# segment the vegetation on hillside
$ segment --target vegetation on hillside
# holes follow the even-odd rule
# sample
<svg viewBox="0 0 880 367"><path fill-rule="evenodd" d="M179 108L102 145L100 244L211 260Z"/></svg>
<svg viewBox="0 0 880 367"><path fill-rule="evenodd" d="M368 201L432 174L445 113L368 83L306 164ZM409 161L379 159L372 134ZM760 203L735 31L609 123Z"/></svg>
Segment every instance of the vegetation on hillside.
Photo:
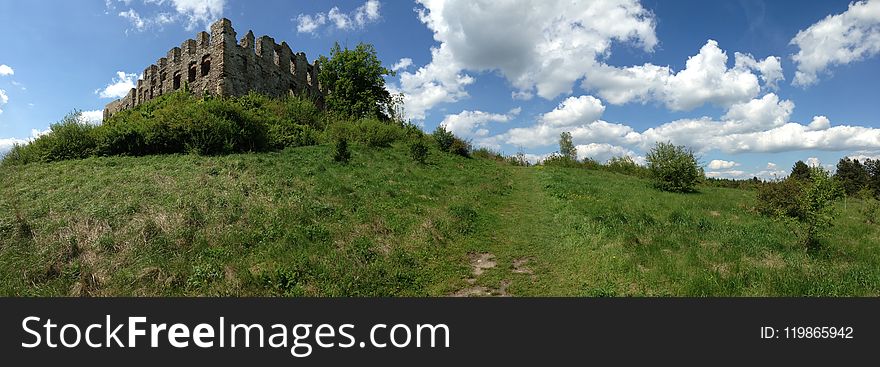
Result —
<svg viewBox="0 0 880 367"><path fill-rule="evenodd" d="M441 126L430 134L402 120L399 108L384 87L384 69L369 44L343 50L337 46L325 61L320 80L326 91L328 110L319 110L312 101L296 97L274 99L254 94L232 98L193 96L184 89L117 114L97 126L84 124L75 112L52 126L50 133L12 149L0 166L0 295L100 295L361 296L487 295L644 296L880 296L880 202L880 162L841 160L836 174L798 162L786 180L705 180L696 155L686 147L661 142L648 153L646 167L623 155L601 163L589 158L579 159L570 133L560 135L560 151L534 166L521 153L511 156L472 145Z"/></svg>

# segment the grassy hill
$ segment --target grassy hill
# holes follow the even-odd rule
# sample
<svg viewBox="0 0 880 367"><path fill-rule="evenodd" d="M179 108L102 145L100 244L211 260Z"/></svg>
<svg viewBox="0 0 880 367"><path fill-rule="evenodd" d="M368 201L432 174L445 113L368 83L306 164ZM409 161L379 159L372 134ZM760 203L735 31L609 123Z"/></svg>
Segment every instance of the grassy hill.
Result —
<svg viewBox="0 0 880 367"><path fill-rule="evenodd" d="M880 295L880 227L861 221L858 202L840 203L841 214L820 252L808 252L799 244L788 224L754 214L753 191L704 187L696 194L660 193L642 179L602 171L568 168L512 166L486 159L468 159L432 149L426 165L413 162L404 143L396 143L388 149L353 145L351 164L333 163L330 145L290 148L277 152L217 156L163 155L140 157L106 157L0 167L0 295L162 295L395 296L447 295L686 296Z"/></svg>

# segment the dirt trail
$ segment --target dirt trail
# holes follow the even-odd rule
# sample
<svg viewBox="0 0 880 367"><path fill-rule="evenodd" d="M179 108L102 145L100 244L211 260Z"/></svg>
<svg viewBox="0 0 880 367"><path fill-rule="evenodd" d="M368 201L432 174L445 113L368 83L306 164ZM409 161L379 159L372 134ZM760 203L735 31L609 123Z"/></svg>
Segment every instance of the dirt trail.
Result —
<svg viewBox="0 0 880 367"><path fill-rule="evenodd" d="M559 224L554 221L554 214L548 206L549 202L536 171L516 167L512 169L512 192L505 197L505 202L499 209L497 214L500 221L487 234L491 251L471 252L468 256L472 270L471 277L466 280L469 286L454 293L453 296L512 296L508 289L514 285L531 286L540 279L541 255L548 245L547 240L556 238L559 232L557 228Z"/></svg>

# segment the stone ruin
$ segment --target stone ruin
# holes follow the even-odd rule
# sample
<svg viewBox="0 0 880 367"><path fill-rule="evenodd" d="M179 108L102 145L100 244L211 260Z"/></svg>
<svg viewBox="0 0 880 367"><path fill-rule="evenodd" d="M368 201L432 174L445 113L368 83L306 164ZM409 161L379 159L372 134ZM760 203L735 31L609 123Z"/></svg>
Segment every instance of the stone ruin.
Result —
<svg viewBox="0 0 880 367"><path fill-rule="evenodd" d="M223 18L211 25L210 32L199 32L195 40L189 39L169 51L166 57L160 58L157 63L146 68L137 83L137 87L130 90L126 97L107 104L102 115L105 120L117 112L137 106L145 102L187 86L191 93L224 96L238 96L245 95L252 91L274 97L301 95L311 98L320 106L323 99L318 83L319 63L309 64L305 54L301 52L294 54L287 43L276 44L273 38L264 35L256 39L251 30L238 42L230 20Z"/></svg>

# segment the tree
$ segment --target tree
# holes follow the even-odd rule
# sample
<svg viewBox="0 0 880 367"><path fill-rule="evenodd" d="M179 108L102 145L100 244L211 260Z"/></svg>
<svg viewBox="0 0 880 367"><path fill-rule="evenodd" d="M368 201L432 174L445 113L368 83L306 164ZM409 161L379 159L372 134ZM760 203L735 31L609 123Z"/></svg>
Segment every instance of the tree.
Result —
<svg viewBox="0 0 880 367"><path fill-rule="evenodd" d="M847 196L854 196L869 185L869 177L867 169L858 160L854 160L844 156L844 158L840 159L837 165L837 171L835 176L840 182Z"/></svg>
<svg viewBox="0 0 880 367"><path fill-rule="evenodd" d="M321 68L318 78L320 86L324 95L326 106L331 110L359 118L366 117L374 117L388 120L394 114L393 107L392 95L385 89L384 75L394 75L394 72L382 66L373 44L360 43L353 49L346 48L342 49L337 42L331 50L330 57L320 56L319 61Z"/></svg>
<svg viewBox="0 0 880 367"><path fill-rule="evenodd" d="M800 160L794 164L791 173L789 177L797 180L804 181L810 181L810 168L807 164Z"/></svg>
<svg viewBox="0 0 880 367"><path fill-rule="evenodd" d="M696 185L704 178L704 172L692 150L683 146L679 146L668 143L659 142L655 145L648 154L646 158L648 163L648 167L654 180L655 186L661 190L675 192L694 192Z"/></svg>
<svg viewBox="0 0 880 367"><path fill-rule="evenodd" d="M880 159L867 159L864 165L869 177L869 181L868 184L874 196L880 198Z"/></svg>
<svg viewBox="0 0 880 367"><path fill-rule="evenodd" d="M843 196L843 191L838 181L833 179L829 173L820 167L810 167L810 180L799 199L803 217L799 219L802 225L802 241L809 249L815 249L819 244L819 240L832 225L836 212L833 205L833 201Z"/></svg>
<svg viewBox="0 0 880 367"><path fill-rule="evenodd" d="M562 156L571 160L576 161L577 159L577 154L576 149L572 141L572 137L571 133L567 132L563 132L560 134L559 147L559 151Z"/></svg>

